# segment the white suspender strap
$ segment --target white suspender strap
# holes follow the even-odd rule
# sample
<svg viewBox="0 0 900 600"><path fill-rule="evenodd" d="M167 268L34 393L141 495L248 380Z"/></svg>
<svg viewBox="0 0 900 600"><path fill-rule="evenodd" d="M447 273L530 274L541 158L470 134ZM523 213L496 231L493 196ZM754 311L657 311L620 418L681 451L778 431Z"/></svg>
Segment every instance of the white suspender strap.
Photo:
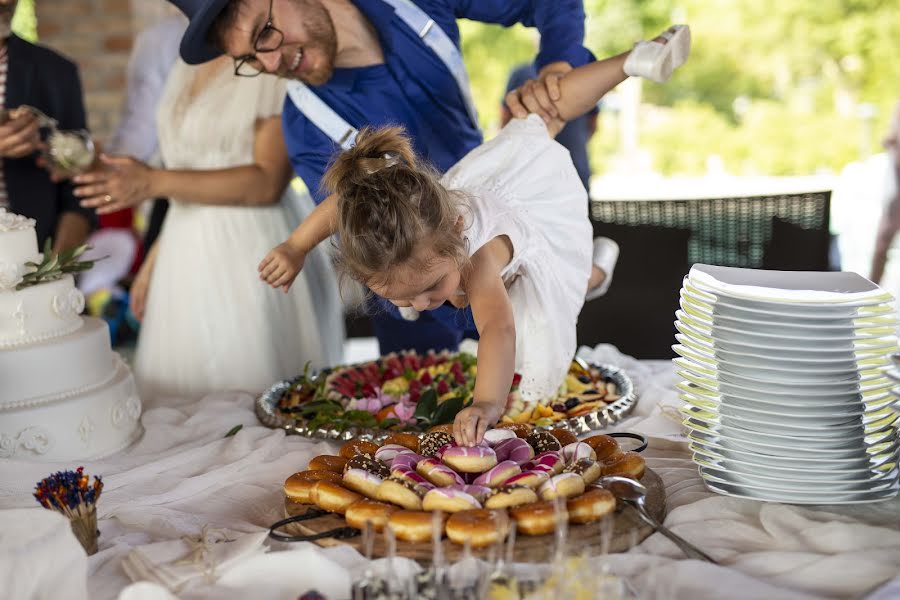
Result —
<svg viewBox="0 0 900 600"><path fill-rule="evenodd" d="M359 131L348 123L304 84L295 80L287 82L287 94L298 109L302 113L317 127L344 150L349 150L354 144Z"/></svg>
<svg viewBox="0 0 900 600"><path fill-rule="evenodd" d="M478 129L478 118L472 95L468 76L461 53L444 31L421 9L410 0L383 0L393 7L397 16L418 35L427 46L432 49L457 82L473 125ZM292 80L287 83L287 92L294 105L317 127L345 151L354 145L358 132L329 106L300 81Z"/></svg>
<svg viewBox="0 0 900 600"><path fill-rule="evenodd" d="M472 97L470 83L466 68L460 51L443 29L439 26L420 8L410 0L383 0L393 7L397 16L407 24L438 57L448 69L456 81L465 103L468 112L474 126L478 128L478 120L476 108Z"/></svg>

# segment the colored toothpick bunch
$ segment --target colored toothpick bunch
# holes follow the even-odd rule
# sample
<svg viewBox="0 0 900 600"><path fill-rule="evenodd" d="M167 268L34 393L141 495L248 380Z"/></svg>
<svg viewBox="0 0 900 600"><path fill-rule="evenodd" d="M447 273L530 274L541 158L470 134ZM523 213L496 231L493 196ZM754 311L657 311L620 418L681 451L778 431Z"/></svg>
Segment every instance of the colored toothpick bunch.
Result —
<svg viewBox="0 0 900 600"><path fill-rule="evenodd" d="M60 471L44 479L37 483L33 494L38 502L46 508L57 511L69 518L74 533L89 554L93 554L97 549L96 503L100 496L103 488L102 478L95 476L92 483L89 476L83 472L83 466L73 471Z"/></svg>

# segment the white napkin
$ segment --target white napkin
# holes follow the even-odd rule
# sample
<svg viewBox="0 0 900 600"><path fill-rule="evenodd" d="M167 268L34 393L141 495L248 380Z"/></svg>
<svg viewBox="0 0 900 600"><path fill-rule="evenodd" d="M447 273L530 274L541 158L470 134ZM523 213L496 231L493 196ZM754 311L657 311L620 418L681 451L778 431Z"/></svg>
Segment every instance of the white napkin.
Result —
<svg viewBox="0 0 900 600"><path fill-rule="evenodd" d="M122 565L127 575L134 581L148 581L157 583L176 594L193 581L202 580L211 583L242 561L266 551L263 545L268 532L239 535L220 530L204 528L198 536L140 546L129 552L123 560Z"/></svg>
<svg viewBox="0 0 900 600"><path fill-rule="evenodd" d="M72 532L69 520L56 511L37 507L32 509L13 509L0 511L0 597L27 600L48 600L59 597L62 590L66 599L83 600L87 599L87 557L84 550Z"/></svg>

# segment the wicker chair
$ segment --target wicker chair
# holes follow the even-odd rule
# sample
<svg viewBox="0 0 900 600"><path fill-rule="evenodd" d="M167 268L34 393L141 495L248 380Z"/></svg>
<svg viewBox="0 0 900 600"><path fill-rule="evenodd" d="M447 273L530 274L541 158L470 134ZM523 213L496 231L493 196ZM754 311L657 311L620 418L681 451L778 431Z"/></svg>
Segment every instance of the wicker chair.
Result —
<svg viewBox="0 0 900 600"><path fill-rule="evenodd" d="M781 270L827 270L829 266L829 247L830 191L737 198L674 200L625 200L592 202L591 213L595 235L605 235L617 241L621 252L613 284L607 295L586 305L579 318L578 331L579 344L613 343L624 353L641 358L671 358L675 331L673 324L682 278L694 263Z"/></svg>

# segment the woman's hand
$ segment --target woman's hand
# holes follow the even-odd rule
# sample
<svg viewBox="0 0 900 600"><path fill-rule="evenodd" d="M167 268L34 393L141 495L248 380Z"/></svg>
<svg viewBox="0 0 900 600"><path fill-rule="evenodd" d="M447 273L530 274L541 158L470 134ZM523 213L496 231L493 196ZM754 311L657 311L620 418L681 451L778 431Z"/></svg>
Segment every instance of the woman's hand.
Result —
<svg viewBox="0 0 900 600"><path fill-rule="evenodd" d="M132 312L138 321L142 321L146 306L149 289L149 284L155 262L154 260L145 260L138 272L132 284L130 291L129 306Z"/></svg>
<svg viewBox="0 0 900 600"><path fill-rule="evenodd" d="M485 431L499 420L505 410L504 402L480 401L475 401L468 407L460 411L456 416L453 427L454 437L459 446L474 446L482 441Z"/></svg>
<svg viewBox="0 0 900 600"><path fill-rule="evenodd" d="M281 244L272 249L262 261L258 268L260 278L274 288L281 288L286 293L301 270L305 260L306 252L294 246L289 241Z"/></svg>
<svg viewBox="0 0 900 600"><path fill-rule="evenodd" d="M78 175L73 180L76 186L74 194L83 199L80 203L82 207L95 208L98 214L107 214L133 207L154 196L152 187L154 170L145 164L131 157L101 155L100 159L105 168Z"/></svg>

